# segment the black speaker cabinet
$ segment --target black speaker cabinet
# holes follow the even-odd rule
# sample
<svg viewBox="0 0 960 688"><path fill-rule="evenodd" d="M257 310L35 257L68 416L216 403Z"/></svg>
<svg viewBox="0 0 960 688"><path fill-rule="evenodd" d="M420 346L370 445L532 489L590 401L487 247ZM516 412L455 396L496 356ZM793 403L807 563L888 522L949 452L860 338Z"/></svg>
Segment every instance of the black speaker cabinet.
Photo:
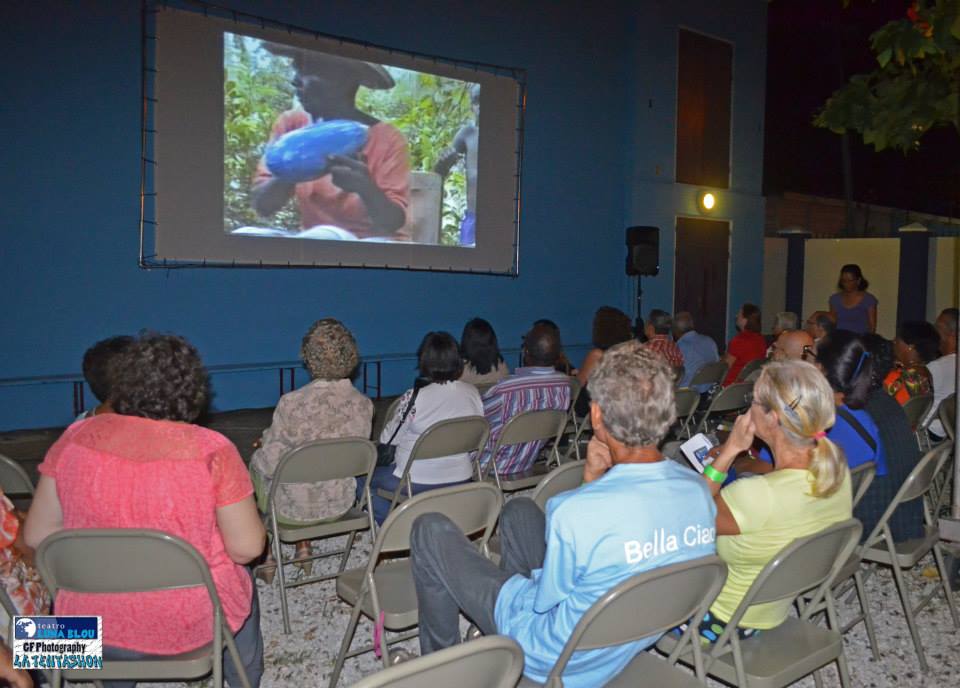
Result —
<svg viewBox="0 0 960 688"><path fill-rule="evenodd" d="M656 276L659 272L659 228L650 226L635 226L626 228L626 244L627 248L626 267L627 275Z"/></svg>

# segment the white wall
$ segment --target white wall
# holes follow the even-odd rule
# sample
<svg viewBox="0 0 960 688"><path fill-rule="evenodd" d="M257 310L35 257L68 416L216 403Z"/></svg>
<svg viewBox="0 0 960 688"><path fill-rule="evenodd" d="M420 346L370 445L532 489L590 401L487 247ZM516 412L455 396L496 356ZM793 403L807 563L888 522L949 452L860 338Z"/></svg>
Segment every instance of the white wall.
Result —
<svg viewBox="0 0 960 688"><path fill-rule="evenodd" d="M776 314L786 310L786 283L788 244L788 240L783 238L769 238L764 239L763 293L762 300L763 332L771 332ZM798 314L801 324L806 314Z"/></svg>
<svg viewBox="0 0 960 688"><path fill-rule="evenodd" d="M899 262L900 244L898 238L869 239L865 238L847 238L843 239L811 239L806 242L804 269L803 318L816 310L827 310L829 297L835 292L841 266L848 263L858 263L870 284L869 291L879 300L877 333L891 339L895 336L899 275Z"/></svg>

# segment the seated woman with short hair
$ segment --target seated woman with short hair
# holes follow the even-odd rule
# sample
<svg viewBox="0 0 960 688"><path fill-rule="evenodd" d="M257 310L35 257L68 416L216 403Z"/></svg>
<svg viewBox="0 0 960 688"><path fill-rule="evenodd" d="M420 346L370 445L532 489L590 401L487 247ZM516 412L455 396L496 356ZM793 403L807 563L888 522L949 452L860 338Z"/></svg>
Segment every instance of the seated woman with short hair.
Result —
<svg viewBox="0 0 960 688"><path fill-rule="evenodd" d="M476 387L459 379L463 368L461 353L455 339L447 332L428 332L418 349L419 376L414 387L404 393L393 418L388 419L381 433L380 442L396 445L394 464L377 467L370 482L373 514L377 522L381 523L387 518L390 507L390 500L377 494L377 488L393 492L399 484L412 450L420 436L433 425L443 420L484 415L483 405ZM470 481L474 472L469 453L454 455L417 461L409 468L413 494ZM357 498L361 496L362 486L357 486Z"/></svg>
<svg viewBox="0 0 960 688"><path fill-rule="evenodd" d="M826 429L835 423L834 395L823 375L812 365L803 361L769 362L756 382L750 410L738 418L728 440L717 450L717 458L704 472L717 506L717 552L728 565L728 579L700 627L701 635L712 642L717 639L761 570L788 543L851 517L852 502L851 483L843 451L827 437ZM770 473L740 479L720 489L733 460L751 447L756 436L772 450L774 466ZM757 630L775 628L789 616L790 599L752 606L743 617L738 632L744 638Z"/></svg>
<svg viewBox="0 0 960 688"><path fill-rule="evenodd" d="M480 318L474 318L466 323L461 337L460 348L464 362L461 381L477 385L492 385L509 376L509 369L500 352L496 334L489 322Z"/></svg>
<svg viewBox="0 0 960 688"><path fill-rule="evenodd" d="M257 686L263 671L263 650L256 593L249 571L243 566L262 554L266 534L255 505L250 477L234 445L220 433L192 424L208 404L208 377L196 349L185 340L173 335L145 334L120 355L115 368L111 398L114 413L97 416L70 426L48 452L39 469L41 476L25 526L25 541L34 548L49 535L65 528L139 528L165 531L188 541L207 562L223 609L226 623L233 632L250 684ZM105 657L123 659L188 652L212 642L211 606L204 587L157 592L93 594L60 591L55 602L58 615L102 615ZM226 657L223 664L225 680L231 685L240 685L233 661Z"/></svg>

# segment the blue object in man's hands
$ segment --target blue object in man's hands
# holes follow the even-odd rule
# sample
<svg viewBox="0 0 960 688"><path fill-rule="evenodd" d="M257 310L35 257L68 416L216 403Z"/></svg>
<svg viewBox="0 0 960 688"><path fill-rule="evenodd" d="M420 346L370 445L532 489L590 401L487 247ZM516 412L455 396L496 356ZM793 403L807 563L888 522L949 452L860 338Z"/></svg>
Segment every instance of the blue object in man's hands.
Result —
<svg viewBox="0 0 960 688"><path fill-rule="evenodd" d="M289 132L267 146L265 153L265 163L270 172L279 180L290 183L296 183L312 180L324 175L328 164L328 157L332 155L350 156L360 150L366 143L368 126L349 120L330 120L320 122Z"/></svg>

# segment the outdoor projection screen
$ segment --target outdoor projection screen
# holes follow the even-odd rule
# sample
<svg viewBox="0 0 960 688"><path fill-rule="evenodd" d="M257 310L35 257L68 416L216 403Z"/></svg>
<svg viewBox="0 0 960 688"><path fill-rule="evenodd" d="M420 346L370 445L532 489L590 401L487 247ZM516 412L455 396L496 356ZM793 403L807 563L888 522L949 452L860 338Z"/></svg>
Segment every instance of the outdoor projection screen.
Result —
<svg viewBox="0 0 960 688"><path fill-rule="evenodd" d="M153 253L148 265L369 267L516 274L523 88L517 72L469 66L178 9L160 7L156 10L152 110L153 134L144 151L157 162L152 171L155 216Z"/></svg>

